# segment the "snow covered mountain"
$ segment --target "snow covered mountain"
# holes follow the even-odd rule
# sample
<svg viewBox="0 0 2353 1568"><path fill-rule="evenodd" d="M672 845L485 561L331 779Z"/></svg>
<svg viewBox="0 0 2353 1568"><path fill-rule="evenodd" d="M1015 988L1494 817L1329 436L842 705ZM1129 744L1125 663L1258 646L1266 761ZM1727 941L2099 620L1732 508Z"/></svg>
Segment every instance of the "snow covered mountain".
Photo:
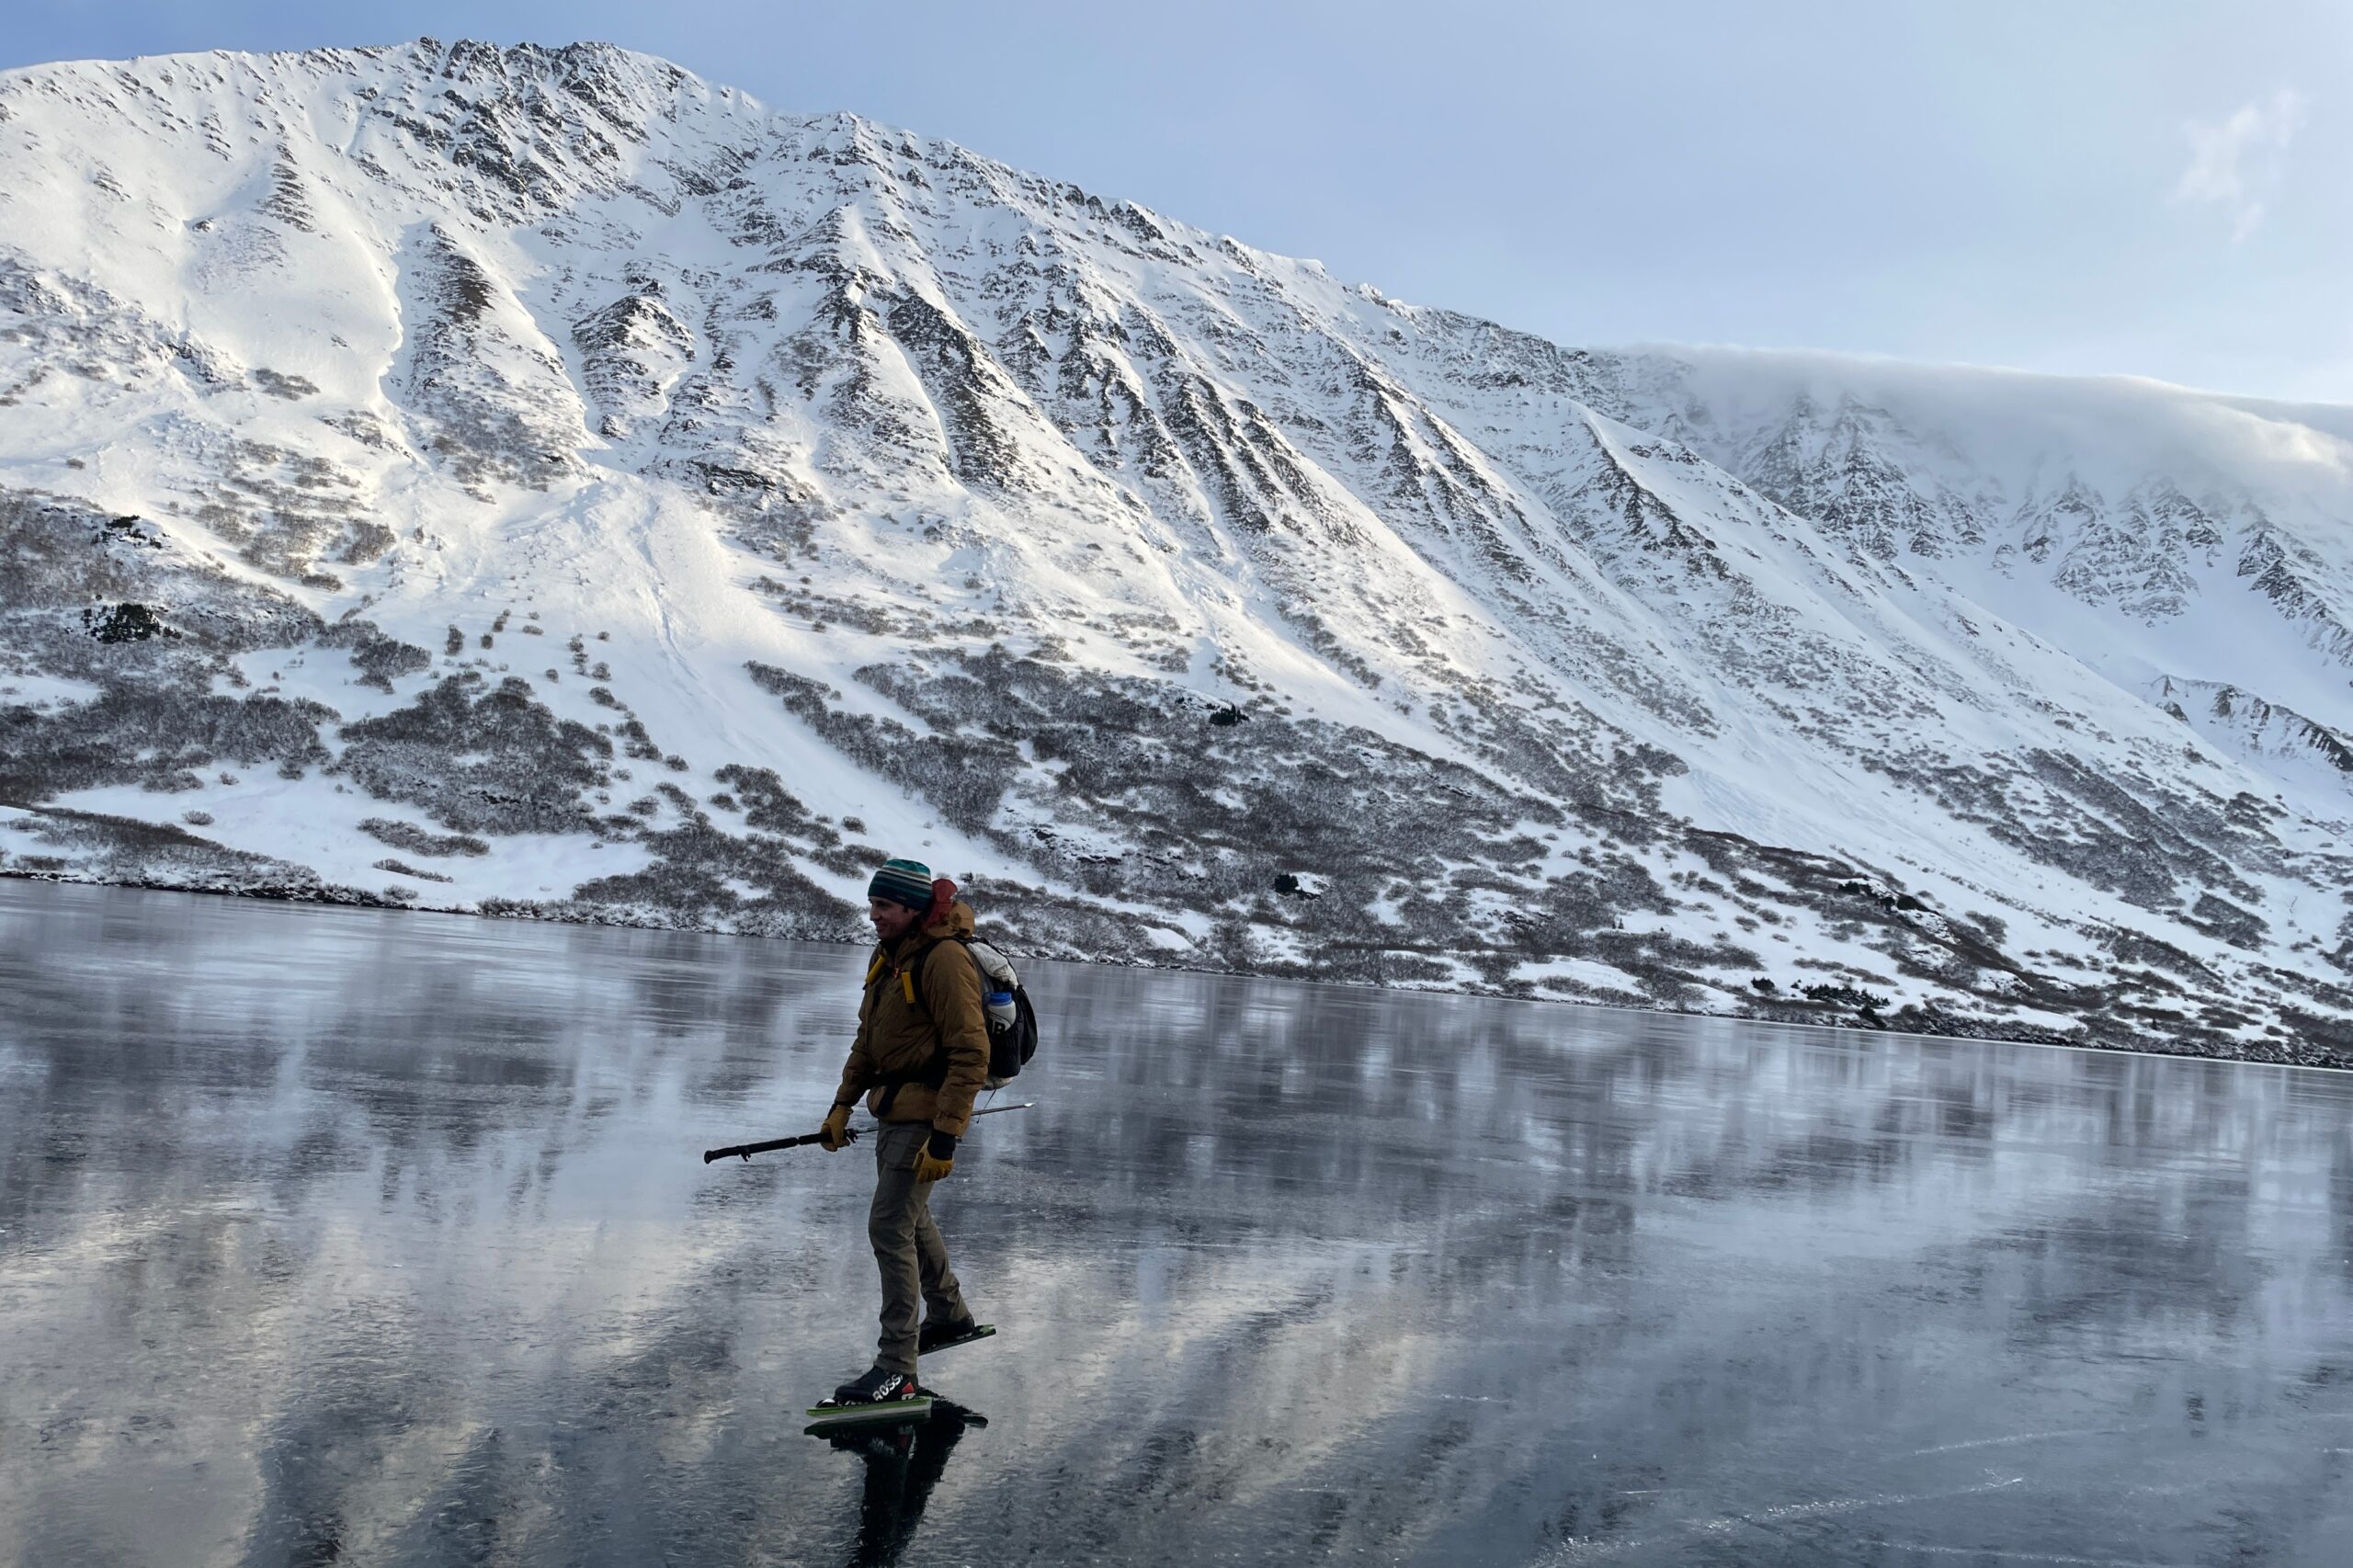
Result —
<svg viewBox="0 0 2353 1568"><path fill-rule="evenodd" d="M599 45L510 49L430 40L381 50L65 64L0 77L0 871L778 934L852 935L866 869L886 851L929 859L1030 951L1974 1032L2353 1062L2353 409L2279 406L2159 386L1730 351L1582 352L1380 290L859 119L786 116L661 62Z"/></svg>

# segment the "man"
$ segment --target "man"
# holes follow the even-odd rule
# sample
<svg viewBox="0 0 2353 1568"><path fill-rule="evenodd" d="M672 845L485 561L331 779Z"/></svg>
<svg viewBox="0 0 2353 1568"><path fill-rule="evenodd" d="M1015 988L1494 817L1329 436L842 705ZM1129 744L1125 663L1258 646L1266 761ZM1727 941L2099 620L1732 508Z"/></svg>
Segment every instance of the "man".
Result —
<svg viewBox="0 0 2353 1568"><path fill-rule="evenodd" d="M954 885L918 862L893 858L870 880L869 916L880 944L868 971L858 1031L822 1133L823 1147L835 1152L847 1142L847 1116L862 1091L876 1119L877 1183L868 1224L881 1284L881 1332L874 1368L835 1392L839 1403L877 1403L914 1397L918 1355L967 1337L978 1327L949 1265L945 1244L927 1207L932 1185L952 1171L957 1142L967 1129L974 1098L989 1074L989 1045L979 967L956 939L975 930L972 908L954 898Z"/></svg>

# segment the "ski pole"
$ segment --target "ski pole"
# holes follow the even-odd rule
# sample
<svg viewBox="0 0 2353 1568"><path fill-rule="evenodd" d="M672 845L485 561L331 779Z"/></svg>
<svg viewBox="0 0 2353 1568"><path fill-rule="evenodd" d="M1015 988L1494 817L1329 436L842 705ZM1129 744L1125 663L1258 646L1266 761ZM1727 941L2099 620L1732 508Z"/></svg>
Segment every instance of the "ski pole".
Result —
<svg viewBox="0 0 2353 1568"><path fill-rule="evenodd" d="M737 1156L747 1162L752 1154L818 1143L822 1142L823 1133L810 1133L797 1136L704 1151L703 1159L705 1165L728 1156ZM989 1108L972 1112L974 1118L1032 1108L1038 1102L1021 1102ZM855 1142L862 1132L875 1131L871 1128L845 1128L845 1142Z"/></svg>

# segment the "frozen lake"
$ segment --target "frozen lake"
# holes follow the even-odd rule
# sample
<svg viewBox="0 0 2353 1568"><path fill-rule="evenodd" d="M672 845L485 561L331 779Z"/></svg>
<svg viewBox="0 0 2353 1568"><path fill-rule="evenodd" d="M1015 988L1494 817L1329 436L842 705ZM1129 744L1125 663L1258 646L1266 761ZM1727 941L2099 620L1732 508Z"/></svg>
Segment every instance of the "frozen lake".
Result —
<svg viewBox="0 0 2353 1568"><path fill-rule="evenodd" d="M18 1563L1014 1563L2302 1564L2342 1568L2353 1543L2353 1077L1079 966L1033 966L1047 1043L1021 1094L1039 1108L983 1120L935 1202L969 1295L1001 1335L925 1362L926 1382L972 1414L861 1451L802 1435L801 1406L869 1362L876 1293L863 1228L871 1156L801 1151L704 1166L704 1147L814 1128L857 1003L861 949L311 908L0 881L0 1562Z"/></svg>

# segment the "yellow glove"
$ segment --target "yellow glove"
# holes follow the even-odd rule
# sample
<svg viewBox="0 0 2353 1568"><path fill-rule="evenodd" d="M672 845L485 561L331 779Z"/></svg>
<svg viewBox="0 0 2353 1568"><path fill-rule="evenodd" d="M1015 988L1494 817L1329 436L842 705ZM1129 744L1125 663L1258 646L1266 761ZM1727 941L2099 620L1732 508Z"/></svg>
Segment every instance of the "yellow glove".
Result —
<svg viewBox="0 0 2353 1568"><path fill-rule="evenodd" d="M820 1145L828 1152L836 1152L852 1141L847 1123L851 1108L849 1105L835 1104L830 1110L820 1128Z"/></svg>
<svg viewBox="0 0 2353 1568"><path fill-rule="evenodd" d="M915 1167L915 1176L919 1185L942 1179L953 1171L956 1142L954 1135L936 1130L931 1134L925 1148L918 1155Z"/></svg>

